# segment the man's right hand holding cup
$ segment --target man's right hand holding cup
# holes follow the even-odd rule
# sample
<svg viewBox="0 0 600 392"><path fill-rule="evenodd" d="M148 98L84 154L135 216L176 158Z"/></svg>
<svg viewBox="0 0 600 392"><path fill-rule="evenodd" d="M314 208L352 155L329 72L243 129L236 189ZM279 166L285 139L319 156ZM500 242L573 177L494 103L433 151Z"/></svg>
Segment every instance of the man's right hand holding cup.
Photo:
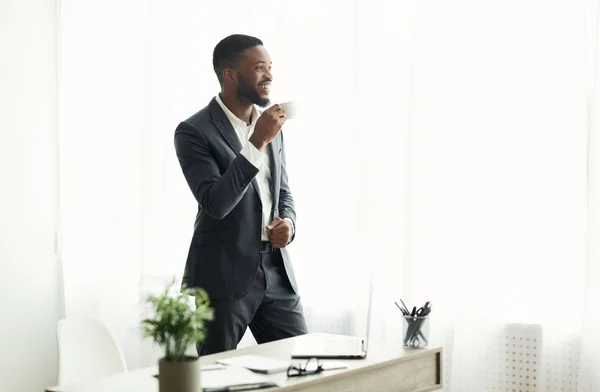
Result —
<svg viewBox="0 0 600 392"><path fill-rule="evenodd" d="M286 120L286 115L285 111L281 105L275 104L263 112L257 121L252 135L249 140L261 153L267 145L269 143L277 136Z"/></svg>

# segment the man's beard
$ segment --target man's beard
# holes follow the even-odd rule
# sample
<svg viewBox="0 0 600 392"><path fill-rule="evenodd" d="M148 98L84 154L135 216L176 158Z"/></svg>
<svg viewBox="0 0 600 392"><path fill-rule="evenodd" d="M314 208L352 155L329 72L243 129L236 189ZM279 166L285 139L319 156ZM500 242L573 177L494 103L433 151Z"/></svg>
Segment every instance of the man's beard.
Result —
<svg viewBox="0 0 600 392"><path fill-rule="evenodd" d="M264 99L260 96L255 86L251 85L239 72L238 75L238 84L236 92L238 101L248 101L251 103L263 108L269 105L270 101L268 98Z"/></svg>

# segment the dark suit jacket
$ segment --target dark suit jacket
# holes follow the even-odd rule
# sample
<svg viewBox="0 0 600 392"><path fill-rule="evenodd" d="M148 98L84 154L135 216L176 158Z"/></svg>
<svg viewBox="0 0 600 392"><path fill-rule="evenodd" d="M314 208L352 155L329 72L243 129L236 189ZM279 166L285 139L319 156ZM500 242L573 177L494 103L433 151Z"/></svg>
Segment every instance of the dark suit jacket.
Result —
<svg viewBox="0 0 600 392"><path fill-rule="evenodd" d="M203 287L212 299L219 300L241 298L249 291L259 264L262 223L262 206L257 182L254 178L259 171L240 153L242 146L230 122L214 98L209 105L178 125L174 138L176 153L186 180L198 204L193 236L186 264L183 283L190 287ZM266 147L270 157L272 181L270 185L273 199L271 217L289 217L295 224L296 218L293 198L288 185L282 132ZM297 292L297 287L288 251L284 247L281 251L285 267L293 289Z"/></svg>

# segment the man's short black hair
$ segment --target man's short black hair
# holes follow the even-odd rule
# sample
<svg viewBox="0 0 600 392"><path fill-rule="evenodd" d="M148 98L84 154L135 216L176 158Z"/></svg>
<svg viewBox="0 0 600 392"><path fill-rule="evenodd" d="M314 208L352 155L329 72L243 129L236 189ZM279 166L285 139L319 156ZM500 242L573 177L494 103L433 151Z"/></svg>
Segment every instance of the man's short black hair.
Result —
<svg viewBox="0 0 600 392"><path fill-rule="evenodd" d="M247 49L256 46L262 46L263 42L258 38L246 35L239 34L235 34L222 39L215 47L213 53L213 64L214 70L217 75L220 84L223 84L223 69L228 68L232 68L236 66L236 61L240 54L244 52Z"/></svg>

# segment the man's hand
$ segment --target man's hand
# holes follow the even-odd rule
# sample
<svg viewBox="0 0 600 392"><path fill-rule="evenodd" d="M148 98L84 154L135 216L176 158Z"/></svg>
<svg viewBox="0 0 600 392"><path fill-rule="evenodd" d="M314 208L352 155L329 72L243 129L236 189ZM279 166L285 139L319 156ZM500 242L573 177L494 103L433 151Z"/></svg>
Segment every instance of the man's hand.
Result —
<svg viewBox="0 0 600 392"><path fill-rule="evenodd" d="M286 118L285 111L280 104L275 104L263 112L258 119L253 133L249 140L258 150L262 152L266 145L272 141L277 135L285 122Z"/></svg>
<svg viewBox="0 0 600 392"><path fill-rule="evenodd" d="M285 248L291 239L292 233L292 228L290 223L286 220L277 217L265 228L270 231L270 242L274 248Z"/></svg>

